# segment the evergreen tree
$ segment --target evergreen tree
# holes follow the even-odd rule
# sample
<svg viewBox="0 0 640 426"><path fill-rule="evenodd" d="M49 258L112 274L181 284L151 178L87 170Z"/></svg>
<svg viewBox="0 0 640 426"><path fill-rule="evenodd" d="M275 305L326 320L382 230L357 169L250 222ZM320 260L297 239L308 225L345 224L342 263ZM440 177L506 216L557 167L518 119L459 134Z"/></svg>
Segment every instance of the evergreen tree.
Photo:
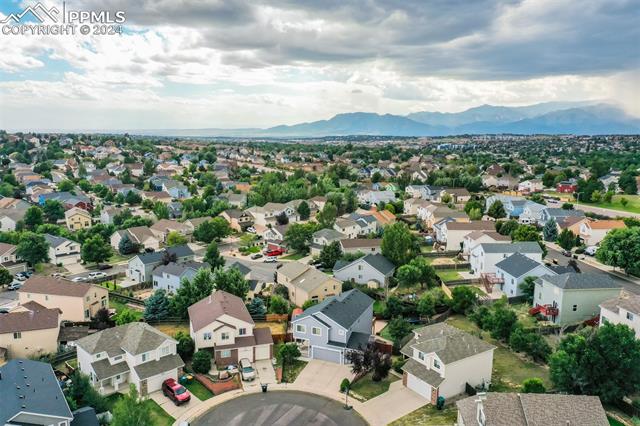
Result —
<svg viewBox="0 0 640 426"><path fill-rule="evenodd" d="M545 241L555 242L558 237L557 223L554 218L552 218L546 222L543 228L543 234Z"/></svg>
<svg viewBox="0 0 640 426"><path fill-rule="evenodd" d="M247 308L251 316L261 316L266 314L267 310L264 301L259 297L254 297L250 304L247 305Z"/></svg>
<svg viewBox="0 0 640 426"><path fill-rule="evenodd" d="M158 289L146 300L145 305L145 309L144 316L145 320L159 320L166 319L170 314L170 301L164 289Z"/></svg>
<svg viewBox="0 0 640 426"><path fill-rule="evenodd" d="M118 251L123 255L127 255L131 254L138 253L140 249L139 245L133 242L127 233L121 238L121 239L118 245Z"/></svg>

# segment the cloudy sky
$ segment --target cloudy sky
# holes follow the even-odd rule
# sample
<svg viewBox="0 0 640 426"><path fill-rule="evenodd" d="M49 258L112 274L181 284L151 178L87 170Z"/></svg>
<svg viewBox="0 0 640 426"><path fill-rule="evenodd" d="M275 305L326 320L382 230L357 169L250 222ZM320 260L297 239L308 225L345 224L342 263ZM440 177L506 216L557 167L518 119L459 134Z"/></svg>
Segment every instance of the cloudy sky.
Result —
<svg viewBox="0 0 640 426"><path fill-rule="evenodd" d="M121 10L126 13L125 34L104 36L28 36L0 34L0 128L12 130L75 129L134 129L263 127L329 118L338 113L358 111L400 114L426 110L454 112L482 104L519 105L550 101L600 100L617 103L629 113L640 117L640 7L637 0L282 0L258 1L212 0L66 0L67 10ZM0 19L36 1L0 0ZM61 0L44 0L44 5L61 7Z"/></svg>

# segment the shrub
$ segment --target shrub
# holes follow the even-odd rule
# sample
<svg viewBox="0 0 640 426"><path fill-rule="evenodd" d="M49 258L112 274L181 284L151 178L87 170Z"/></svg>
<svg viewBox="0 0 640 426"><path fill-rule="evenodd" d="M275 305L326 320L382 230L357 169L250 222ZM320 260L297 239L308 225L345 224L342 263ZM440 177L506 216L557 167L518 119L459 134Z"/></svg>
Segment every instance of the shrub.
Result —
<svg viewBox="0 0 640 426"><path fill-rule="evenodd" d="M540 378L529 378L524 381L522 387L521 391L524 393L545 393L546 389L543 382Z"/></svg>
<svg viewBox="0 0 640 426"><path fill-rule="evenodd" d="M340 392L345 393L350 386L350 382L349 379L345 378L341 381L340 386Z"/></svg>
<svg viewBox="0 0 640 426"><path fill-rule="evenodd" d="M211 369L211 355L208 351L204 350L198 350L193 356L192 365L194 372L202 374L208 373Z"/></svg>
<svg viewBox="0 0 640 426"><path fill-rule="evenodd" d="M398 359L393 362L392 367L397 373L402 374L403 372L402 368L405 364L408 361L403 359L402 359Z"/></svg>

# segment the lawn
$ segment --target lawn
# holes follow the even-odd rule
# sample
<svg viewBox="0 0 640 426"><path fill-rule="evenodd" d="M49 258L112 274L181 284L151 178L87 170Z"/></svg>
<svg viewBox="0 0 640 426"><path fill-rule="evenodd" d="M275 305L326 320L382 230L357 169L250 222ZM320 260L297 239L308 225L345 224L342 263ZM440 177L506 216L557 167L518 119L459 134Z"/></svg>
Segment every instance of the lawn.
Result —
<svg viewBox="0 0 640 426"><path fill-rule="evenodd" d="M373 308L374 314L380 314L380 315L384 314L385 308L386 310L386 305L384 301L380 300L375 300L374 303Z"/></svg>
<svg viewBox="0 0 640 426"><path fill-rule="evenodd" d="M155 426L171 426L175 421L175 419L165 412L156 402L151 399L144 400L145 405L149 406L151 413L150 419L152 424Z"/></svg>
<svg viewBox="0 0 640 426"><path fill-rule="evenodd" d="M371 399L387 391L391 383L400 380L394 374L390 374L384 379L378 382L372 381L372 374L370 372L359 380L351 385L351 391L367 400Z"/></svg>
<svg viewBox="0 0 640 426"><path fill-rule="evenodd" d="M542 379L548 390L553 386L550 381L548 368L524 359L499 342L491 338L488 332L480 330L476 325L465 317L460 315L455 315L446 320L449 324L477 336L481 336L485 340L498 347L494 352L493 369L491 391L511 392L520 390L523 381L528 378L537 377Z"/></svg>
<svg viewBox="0 0 640 426"><path fill-rule="evenodd" d="M457 410L455 405L450 405L441 410L437 410L432 404L428 404L400 418L389 424L389 426L411 426L415 425L428 426L437 426L454 425L457 419Z"/></svg>
<svg viewBox="0 0 640 426"><path fill-rule="evenodd" d="M463 279L463 277L459 274L457 270L439 270L435 273L445 282L453 281Z"/></svg>
<svg viewBox="0 0 640 426"><path fill-rule="evenodd" d="M611 426L625 426L624 423L621 422L617 420L612 417L607 416L608 421Z"/></svg>
<svg viewBox="0 0 640 426"><path fill-rule="evenodd" d="M574 204L580 204L584 205L616 210L629 212L634 213L640 213L640 195L615 195L613 198L611 204L603 201L596 203L585 203L581 202L579 203L575 202ZM623 206L620 200L623 198L625 198L628 202L627 206Z"/></svg>
<svg viewBox="0 0 640 426"><path fill-rule="evenodd" d="M288 260L299 260L307 256L307 254L298 252L296 252L285 256L283 256L279 259Z"/></svg>
<svg viewBox="0 0 640 426"><path fill-rule="evenodd" d="M120 312L124 309L128 309L133 312L136 316L136 321L143 318L143 312L130 307L120 301L116 300L112 297L110 298L109 299L109 307L112 309L116 309L116 312Z"/></svg>
<svg viewBox="0 0 640 426"><path fill-rule="evenodd" d="M187 321L183 323L169 324L158 324L153 326L163 333L169 336L174 337L180 331L181 331L189 335L190 331L189 330L189 325Z"/></svg>
<svg viewBox="0 0 640 426"><path fill-rule="evenodd" d="M194 379L189 383L184 386L194 395L194 396L203 401L212 397L214 394L201 384L201 383Z"/></svg>
<svg viewBox="0 0 640 426"><path fill-rule="evenodd" d="M387 326L381 330L380 335L381 337L390 341L393 341L393 338L390 336L389 331L389 327ZM418 328L422 327L425 325L423 324L410 324L412 330Z"/></svg>
<svg viewBox="0 0 640 426"><path fill-rule="evenodd" d="M294 360L293 364L289 364L284 368L283 377L283 382L288 383L293 383L297 377L307 364L307 361L298 360Z"/></svg>
<svg viewBox="0 0 640 426"><path fill-rule="evenodd" d="M533 315L532 317L528 312L531 306L525 303L521 303L517 304L512 304L508 307L513 308L517 313L518 319L526 328L531 327L538 327L538 322Z"/></svg>
<svg viewBox="0 0 640 426"><path fill-rule="evenodd" d="M421 245L420 248L420 252L423 253L428 253L433 251L433 246L431 245Z"/></svg>
<svg viewBox="0 0 640 426"><path fill-rule="evenodd" d="M118 263L122 262L127 261L135 255L122 255L116 252L114 252L114 254L108 259L107 263L112 264Z"/></svg>

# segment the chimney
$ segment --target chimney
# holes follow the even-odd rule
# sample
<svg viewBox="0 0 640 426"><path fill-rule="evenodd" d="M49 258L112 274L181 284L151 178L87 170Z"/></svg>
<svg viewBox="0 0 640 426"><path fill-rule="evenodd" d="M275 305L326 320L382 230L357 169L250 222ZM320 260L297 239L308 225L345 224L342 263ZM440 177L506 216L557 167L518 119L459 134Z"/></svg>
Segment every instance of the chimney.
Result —
<svg viewBox="0 0 640 426"><path fill-rule="evenodd" d="M483 407L483 402L486 398L486 394L484 393L477 393L478 399L475 400L477 409L476 414L476 418L478 426L486 426L486 419Z"/></svg>

